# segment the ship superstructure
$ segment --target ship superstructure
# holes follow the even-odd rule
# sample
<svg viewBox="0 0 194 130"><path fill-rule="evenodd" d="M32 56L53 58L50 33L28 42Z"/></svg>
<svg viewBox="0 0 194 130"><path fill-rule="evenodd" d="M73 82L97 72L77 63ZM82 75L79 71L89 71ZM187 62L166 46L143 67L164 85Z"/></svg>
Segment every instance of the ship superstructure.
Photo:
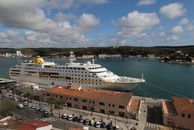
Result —
<svg viewBox="0 0 194 130"><path fill-rule="evenodd" d="M23 62L10 69L10 73L9 74L11 79L14 79L20 81L26 81L50 85L70 85L88 87L101 88L119 90L129 90L135 87L137 84L145 82L145 81L142 77L141 79L123 76L119 76L108 70L104 67L103 67L99 64L95 64L93 59L92 64L89 60L87 63L78 63L74 62L76 59L73 53L74 52L70 52L69 61L70 62L63 65L57 64L54 62L48 62L44 61L42 57L37 57L32 61Z"/></svg>

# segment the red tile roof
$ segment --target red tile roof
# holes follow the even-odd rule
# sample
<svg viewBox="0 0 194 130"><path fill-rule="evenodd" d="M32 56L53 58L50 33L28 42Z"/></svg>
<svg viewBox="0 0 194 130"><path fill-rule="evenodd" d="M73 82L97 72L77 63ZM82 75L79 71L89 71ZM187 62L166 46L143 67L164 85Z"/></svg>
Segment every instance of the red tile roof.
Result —
<svg viewBox="0 0 194 130"><path fill-rule="evenodd" d="M138 112L140 104L140 100L138 99L132 98L130 101L128 107L129 105L128 112Z"/></svg>
<svg viewBox="0 0 194 130"><path fill-rule="evenodd" d="M38 128L50 125L48 122L41 121L38 121L34 122L28 122L24 123L20 126L18 130L36 130Z"/></svg>
<svg viewBox="0 0 194 130"><path fill-rule="evenodd" d="M132 93L122 92L117 92L105 90L96 89L86 88L81 88L80 90L74 86L74 89L73 87L65 86L55 86L57 87L49 88L46 93L61 95L69 96L74 97L76 97L84 99L95 100L107 102L112 102L122 104L128 104L132 96Z"/></svg>
<svg viewBox="0 0 194 130"><path fill-rule="evenodd" d="M184 98L177 97L173 97L172 99L174 106L178 113L183 113L184 112L190 114L194 114L194 99Z"/></svg>

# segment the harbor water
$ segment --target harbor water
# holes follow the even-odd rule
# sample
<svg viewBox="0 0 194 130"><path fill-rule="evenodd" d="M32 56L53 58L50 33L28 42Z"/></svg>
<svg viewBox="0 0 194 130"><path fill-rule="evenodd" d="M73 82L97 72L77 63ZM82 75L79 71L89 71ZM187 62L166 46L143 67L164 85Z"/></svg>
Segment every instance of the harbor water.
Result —
<svg viewBox="0 0 194 130"><path fill-rule="evenodd" d="M190 65L161 63L161 62L156 60L138 59L130 59L122 60L116 59L114 60L96 60L95 62L100 64L116 74L119 75L129 76L134 77L141 78L141 77L143 73L145 80L146 78L146 83L142 84L139 85L132 90L135 96L136 95L141 96L145 96L157 98L166 98L170 99L172 96L193 97L194 95L194 65ZM9 78L9 68L14 66L16 64L20 63L25 59L0 58L0 77ZM54 58L48 60L54 61L58 63L63 64L67 61L66 60L62 58Z"/></svg>

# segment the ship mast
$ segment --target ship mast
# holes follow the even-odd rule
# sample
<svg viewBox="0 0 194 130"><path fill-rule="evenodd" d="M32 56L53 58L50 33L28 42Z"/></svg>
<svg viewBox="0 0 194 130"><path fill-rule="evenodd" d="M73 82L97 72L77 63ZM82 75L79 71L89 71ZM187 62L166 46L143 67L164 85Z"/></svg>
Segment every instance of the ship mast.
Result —
<svg viewBox="0 0 194 130"><path fill-rule="evenodd" d="M69 60L70 63L73 63L76 59L74 54L72 50L70 53Z"/></svg>

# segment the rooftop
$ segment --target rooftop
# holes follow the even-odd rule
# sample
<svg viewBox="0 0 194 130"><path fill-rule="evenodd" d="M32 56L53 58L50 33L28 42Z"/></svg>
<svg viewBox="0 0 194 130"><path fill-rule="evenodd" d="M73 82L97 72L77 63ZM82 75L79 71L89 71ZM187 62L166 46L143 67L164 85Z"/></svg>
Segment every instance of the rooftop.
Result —
<svg viewBox="0 0 194 130"><path fill-rule="evenodd" d="M50 125L48 122L41 121L38 121L34 122L28 122L24 123L20 126L18 130L36 130L38 128Z"/></svg>
<svg viewBox="0 0 194 130"><path fill-rule="evenodd" d="M96 89L86 88L66 86L55 86L57 87L49 88L47 91L47 93L55 94L60 95L71 96L84 99L95 100L106 102L113 102L117 104L128 104L132 96L132 93L120 92L111 91L105 90Z"/></svg>
<svg viewBox="0 0 194 130"><path fill-rule="evenodd" d="M194 99L187 98L173 97L172 99L174 106L178 113L180 113L185 112L190 114L194 114Z"/></svg>
<svg viewBox="0 0 194 130"><path fill-rule="evenodd" d="M177 114L177 112L172 102L173 101L163 100L162 103L163 110L165 114Z"/></svg>
<svg viewBox="0 0 194 130"><path fill-rule="evenodd" d="M132 98L130 101L128 107L129 105L128 112L138 112L140 104L140 99Z"/></svg>

